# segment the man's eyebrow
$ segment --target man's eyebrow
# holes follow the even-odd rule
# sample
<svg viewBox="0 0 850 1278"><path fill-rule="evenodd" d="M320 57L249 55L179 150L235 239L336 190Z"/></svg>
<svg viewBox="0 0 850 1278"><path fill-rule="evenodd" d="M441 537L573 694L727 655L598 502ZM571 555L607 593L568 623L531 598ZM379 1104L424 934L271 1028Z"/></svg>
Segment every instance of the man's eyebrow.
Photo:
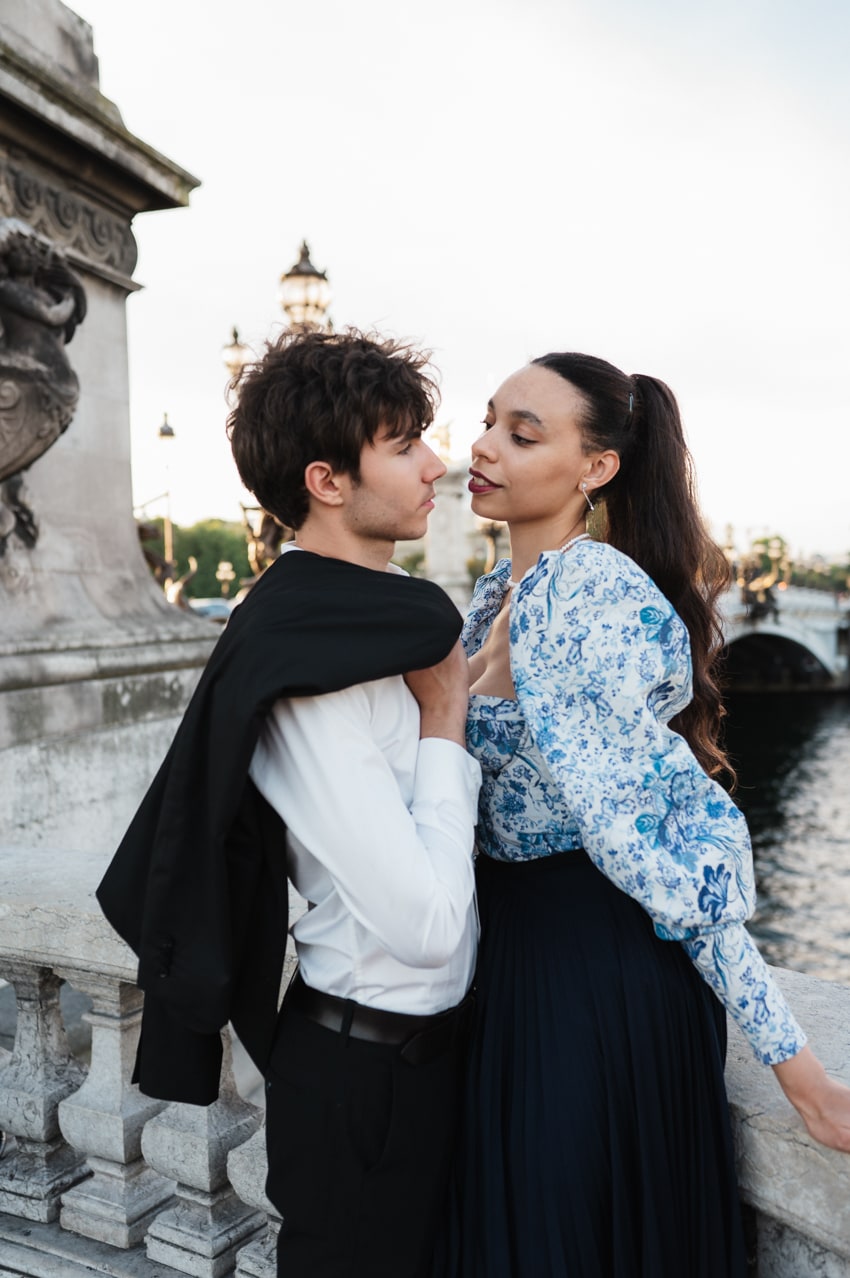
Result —
<svg viewBox="0 0 850 1278"><path fill-rule="evenodd" d="M386 440L406 442L422 437L426 429L423 425L414 422L407 425L403 428L397 428L391 429L391 433L386 433L387 427L382 437Z"/></svg>

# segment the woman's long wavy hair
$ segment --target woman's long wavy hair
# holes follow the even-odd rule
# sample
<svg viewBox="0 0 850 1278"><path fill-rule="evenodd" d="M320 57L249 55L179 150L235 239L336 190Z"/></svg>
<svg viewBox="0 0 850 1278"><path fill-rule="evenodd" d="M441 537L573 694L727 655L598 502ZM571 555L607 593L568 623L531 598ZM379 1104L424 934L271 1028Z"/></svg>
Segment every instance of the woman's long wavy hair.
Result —
<svg viewBox="0 0 850 1278"><path fill-rule="evenodd" d="M686 739L709 776L726 773L734 783L734 771L719 741L724 710L716 668L724 644L716 600L729 581L729 566L721 549L707 533L697 503L692 461L685 440L676 398L663 382L645 375L628 376L604 360L576 353L551 353L532 362L553 371L576 387L584 399L585 411L579 424L586 453L612 448L621 458L618 473L593 495L604 502L602 538L640 564L676 610L689 631L693 666L693 700L669 725Z"/></svg>

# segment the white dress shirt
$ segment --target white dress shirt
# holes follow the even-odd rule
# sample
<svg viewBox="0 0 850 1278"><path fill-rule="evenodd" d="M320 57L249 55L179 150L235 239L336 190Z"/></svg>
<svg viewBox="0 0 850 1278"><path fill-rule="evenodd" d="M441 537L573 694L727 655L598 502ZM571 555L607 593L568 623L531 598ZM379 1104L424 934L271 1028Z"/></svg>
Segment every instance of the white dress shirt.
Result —
<svg viewBox="0 0 850 1278"><path fill-rule="evenodd" d="M476 959L477 933L472 856L480 767L461 746L440 738L419 739L419 706L399 675L316 697L286 698L276 703L267 719L252 760L249 775L285 823L289 877L309 907L292 928L303 980L316 989L374 1007L412 1014L432 1014L456 1005L468 991Z"/></svg>

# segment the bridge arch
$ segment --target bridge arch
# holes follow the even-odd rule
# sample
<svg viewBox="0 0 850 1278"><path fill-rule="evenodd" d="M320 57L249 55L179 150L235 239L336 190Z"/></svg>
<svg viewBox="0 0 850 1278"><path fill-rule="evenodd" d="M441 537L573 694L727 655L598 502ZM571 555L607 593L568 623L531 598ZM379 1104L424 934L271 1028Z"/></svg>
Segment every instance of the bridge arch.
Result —
<svg viewBox="0 0 850 1278"><path fill-rule="evenodd" d="M730 690L794 689L803 688L812 690L830 687L835 679L835 654L829 651L816 632L801 633L798 628L786 623L762 622L756 627L745 624L726 625L725 678Z"/></svg>

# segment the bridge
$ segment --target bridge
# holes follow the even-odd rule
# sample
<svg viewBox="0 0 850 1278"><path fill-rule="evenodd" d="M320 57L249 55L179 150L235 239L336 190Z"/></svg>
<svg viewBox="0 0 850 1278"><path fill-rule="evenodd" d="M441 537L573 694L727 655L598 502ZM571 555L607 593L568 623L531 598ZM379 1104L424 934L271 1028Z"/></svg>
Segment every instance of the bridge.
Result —
<svg viewBox="0 0 850 1278"><path fill-rule="evenodd" d="M727 648L726 672L730 689L742 691L788 690L823 691L850 690L850 600L825 591L782 584L761 591L743 590L735 584L721 597L720 607Z"/></svg>

